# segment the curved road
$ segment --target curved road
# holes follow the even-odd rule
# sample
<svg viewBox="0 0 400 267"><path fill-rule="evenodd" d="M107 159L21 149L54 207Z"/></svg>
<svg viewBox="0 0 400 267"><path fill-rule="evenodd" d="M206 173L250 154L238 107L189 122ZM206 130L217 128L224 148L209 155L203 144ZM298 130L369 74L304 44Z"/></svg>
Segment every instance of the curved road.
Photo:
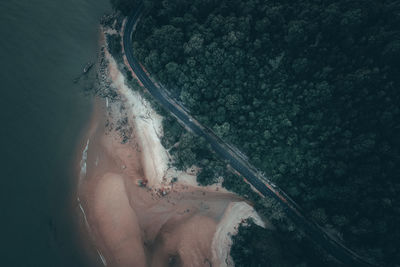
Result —
<svg viewBox="0 0 400 267"><path fill-rule="evenodd" d="M324 229L319 226L315 223L305 218L302 214L301 210L293 200L266 178L261 175L239 152L233 149L210 130L200 124L192 117L173 99L168 95L164 89L154 83L135 57L133 53L132 36L135 25L142 12L142 8L138 8L132 15L128 17L123 34L123 46L128 63L140 81L157 101L183 124L187 129L204 138L210 144L214 151L229 163L231 167L241 174L252 186L264 196L272 197L278 201L283 208L286 214L299 228L303 230L308 237L325 250L336 259L347 266L374 266L334 239L327 234Z"/></svg>

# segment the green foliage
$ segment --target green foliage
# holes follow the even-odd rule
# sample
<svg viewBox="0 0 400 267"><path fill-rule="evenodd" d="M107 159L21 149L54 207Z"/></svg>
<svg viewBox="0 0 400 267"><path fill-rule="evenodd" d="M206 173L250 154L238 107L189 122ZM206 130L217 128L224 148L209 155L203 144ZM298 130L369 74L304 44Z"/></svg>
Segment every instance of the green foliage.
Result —
<svg viewBox="0 0 400 267"><path fill-rule="evenodd" d="M287 192L320 224L332 226L340 233L348 244L386 266L400 265L400 205L400 171L400 83L400 36L399 3L395 1L286 1L234 0L230 1L202 0L169 0L146 3L153 8L139 23L135 38L134 51L147 68L189 108L192 114L226 140L234 144L247 154L251 161ZM191 155L195 151L205 153L195 139L181 133L179 138L166 137L169 143L180 142L173 152L185 159L177 164L183 168L204 158ZM215 180L205 165L199 179L206 184ZM240 185L225 183L239 192L243 190Z"/></svg>
<svg viewBox="0 0 400 267"><path fill-rule="evenodd" d="M130 82L134 79L133 78L131 71L125 66L124 65L124 70L126 74L126 79L127 77L128 82Z"/></svg>
<svg viewBox="0 0 400 267"><path fill-rule="evenodd" d="M170 150L171 155L173 155L175 160L174 165L181 170L185 170L194 165L200 166L201 170L197 178L198 182L203 185L207 185L215 183L217 179L224 171L225 167L223 163L217 159L215 154L211 152L204 139L198 137L189 132L185 131L183 127L179 124L175 118L167 115L163 121L164 136L163 134L162 142L163 146Z"/></svg>
<svg viewBox="0 0 400 267"><path fill-rule="evenodd" d="M107 42L108 50L113 57L117 59L121 59L122 57L122 53L121 36L118 34L107 34Z"/></svg>
<svg viewBox="0 0 400 267"><path fill-rule="evenodd" d="M224 176L224 179L222 185L225 188L229 190L238 194L239 195L246 196L251 199L249 200L256 201L260 199L258 195L253 192L249 184L245 183L245 182L242 177L240 177L232 173L227 172Z"/></svg>
<svg viewBox="0 0 400 267"><path fill-rule="evenodd" d="M282 255L280 255L281 251L283 250L277 240L275 231L268 230L261 227L254 223L253 220L250 220L239 225L238 234L232 237L233 244L231 250L231 256L235 263L235 266L242 267L249 267L290 266L283 263Z"/></svg>
<svg viewBox="0 0 400 267"><path fill-rule="evenodd" d="M235 263L235 266L252 267L279 267L292 266L299 267L316 266L314 267L324 266L329 267L338 266L338 264L325 260L319 260L321 259L320 255L315 255L305 254L304 251L314 251L309 247L314 247L315 245L306 240L303 240L299 243L295 242L285 234L276 230L272 230L267 228L263 228L254 223L253 219L249 219L242 222L239 226L237 235L232 236L233 243L230 253Z"/></svg>

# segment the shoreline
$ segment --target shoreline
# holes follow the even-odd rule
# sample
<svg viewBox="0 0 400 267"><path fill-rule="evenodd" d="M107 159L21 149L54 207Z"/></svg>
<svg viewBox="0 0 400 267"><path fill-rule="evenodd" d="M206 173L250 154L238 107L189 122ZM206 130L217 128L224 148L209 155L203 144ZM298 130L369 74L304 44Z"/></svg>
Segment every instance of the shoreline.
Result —
<svg viewBox="0 0 400 267"><path fill-rule="evenodd" d="M75 146L75 154L73 162L73 175L76 185L71 195L70 208L73 215L72 221L73 223L73 227L76 231L76 238L78 241L83 252L82 254L86 255L86 263L89 266L99 266L99 259L96 247L93 243L91 234L88 230L88 223L85 211L81 203L79 196L79 189L81 181L82 169L82 163L84 150L88 148L89 137L93 132L97 123L97 120L101 115L96 104L101 99L95 98L91 102L91 111L87 122L81 132L80 137Z"/></svg>
<svg viewBox="0 0 400 267"><path fill-rule="evenodd" d="M101 262L104 266L167 266L168 261L175 261L184 266L195 263L195 266L208 266L208 264L223 266L229 256L230 245L225 236L233 233L240 220L224 228L221 222L234 221L239 217L243 219L243 213L239 211L232 212L232 203L244 203L251 217L258 217L254 210L239 197L218 186L201 187L197 185L194 174L180 172L169 167L170 156L161 144L162 129L161 118L138 93L128 88L123 77L112 58L106 53L108 64L108 76L120 99L116 101L98 99L94 100L94 110L85 141L80 149L87 158L86 162L79 161L82 165L79 171L82 175L79 179L77 193L81 222L92 242L88 242L97 253L97 262ZM226 247L223 253L215 253L213 245L220 236L224 237L220 246ZM172 184L170 179L177 176L179 180ZM142 181L147 181L144 187L139 186ZM224 234L216 235L217 231Z"/></svg>

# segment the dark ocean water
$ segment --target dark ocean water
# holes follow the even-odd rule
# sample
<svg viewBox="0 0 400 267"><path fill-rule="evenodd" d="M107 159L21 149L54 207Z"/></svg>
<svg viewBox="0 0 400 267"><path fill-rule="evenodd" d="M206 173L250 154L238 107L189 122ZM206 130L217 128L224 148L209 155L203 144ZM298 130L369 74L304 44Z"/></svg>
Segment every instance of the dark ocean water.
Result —
<svg viewBox="0 0 400 267"><path fill-rule="evenodd" d="M86 62L95 61L98 44L98 26L101 15L111 10L106 0L0 0L0 79L1 83L0 108L0 156L0 266L88 266L73 223L76 218L73 207L73 196L76 184L72 169L77 146L91 110L91 97L84 95L82 88L87 82L75 85L71 82L81 71Z"/></svg>

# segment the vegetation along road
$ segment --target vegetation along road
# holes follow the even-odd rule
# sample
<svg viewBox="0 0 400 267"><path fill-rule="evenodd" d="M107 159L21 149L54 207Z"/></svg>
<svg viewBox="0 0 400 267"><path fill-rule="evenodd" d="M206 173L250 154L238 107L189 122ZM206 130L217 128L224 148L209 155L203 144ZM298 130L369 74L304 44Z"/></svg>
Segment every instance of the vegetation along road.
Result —
<svg viewBox="0 0 400 267"><path fill-rule="evenodd" d="M272 197L278 201L283 208L288 217L312 240L339 261L346 265L353 266L373 266L352 251L333 238L322 228L315 223L305 218L301 210L295 202L290 198L286 194L258 172L240 153L232 148L210 130L199 123L178 104L175 100L170 97L162 87L153 82L133 54L132 34L136 23L141 14L142 9L138 8L132 15L128 17L123 34L123 44L126 57L130 66L140 81L153 97L182 124L187 128L199 136L203 137L210 144L214 151L229 163L231 167L241 174L252 186L264 196Z"/></svg>

